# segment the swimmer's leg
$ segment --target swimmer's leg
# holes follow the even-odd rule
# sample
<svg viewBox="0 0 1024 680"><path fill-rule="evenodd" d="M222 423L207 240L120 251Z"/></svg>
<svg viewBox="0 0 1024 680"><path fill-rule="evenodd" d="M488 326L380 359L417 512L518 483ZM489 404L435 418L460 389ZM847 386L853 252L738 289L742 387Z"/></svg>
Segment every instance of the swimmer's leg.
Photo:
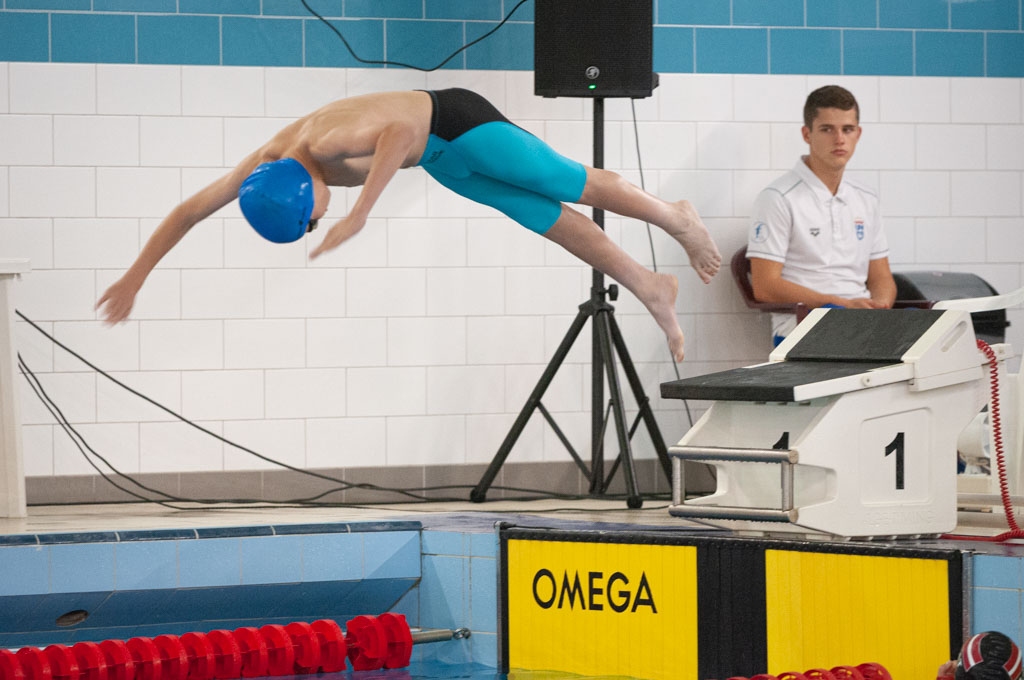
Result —
<svg viewBox="0 0 1024 680"><path fill-rule="evenodd" d="M567 206L562 206L562 214L552 227L544 233L545 237L561 246L591 266L609 276L634 294L646 307L665 334L673 357L677 362L682 360L684 355L684 337L676 316L675 303L678 291L678 281L669 274L651 272L638 263L608 237L606 233L591 220L579 212Z"/></svg>
<svg viewBox="0 0 1024 680"><path fill-rule="evenodd" d="M615 172L587 167L587 176L583 194L577 202L654 224L666 232L681 244L689 256L691 264L704 282L708 283L721 267L721 256L709 232L691 203L686 200L670 203L652 195L629 182Z"/></svg>

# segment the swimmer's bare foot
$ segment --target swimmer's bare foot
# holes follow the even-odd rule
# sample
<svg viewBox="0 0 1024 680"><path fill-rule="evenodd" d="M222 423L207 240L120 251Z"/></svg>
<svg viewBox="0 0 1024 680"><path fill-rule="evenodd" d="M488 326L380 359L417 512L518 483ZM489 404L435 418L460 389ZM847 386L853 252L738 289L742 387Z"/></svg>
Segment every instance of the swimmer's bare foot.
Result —
<svg viewBox="0 0 1024 680"><path fill-rule="evenodd" d="M681 200L673 204L678 210L676 222L665 230L682 245L689 256L691 264L704 283L709 283L720 268L722 259L720 253L709 232L691 202L687 200Z"/></svg>
<svg viewBox="0 0 1024 680"><path fill-rule="evenodd" d="M655 273L652 279L652 287L649 294L642 301L666 335L671 353L676 362L682 361L684 356L684 336L677 319L675 309L675 302L678 292L678 282L674 276L662 273Z"/></svg>

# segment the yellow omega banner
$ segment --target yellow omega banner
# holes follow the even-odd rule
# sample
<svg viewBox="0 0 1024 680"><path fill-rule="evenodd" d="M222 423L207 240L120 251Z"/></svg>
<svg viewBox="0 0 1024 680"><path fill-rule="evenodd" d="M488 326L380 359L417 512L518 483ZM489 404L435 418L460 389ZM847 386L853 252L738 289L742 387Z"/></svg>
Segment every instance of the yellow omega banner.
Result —
<svg viewBox="0 0 1024 680"><path fill-rule="evenodd" d="M648 679L697 680L697 549L692 546L679 546L623 543L509 540L507 546L507 636L509 668L552 670L589 675L623 675Z"/></svg>
<svg viewBox="0 0 1024 680"><path fill-rule="evenodd" d="M950 655L950 623L948 565L945 560L878 556L767 550L766 557L768 644L769 672L817 667L837 659L880 663L897 679L931 678L935 673L938 663Z"/></svg>

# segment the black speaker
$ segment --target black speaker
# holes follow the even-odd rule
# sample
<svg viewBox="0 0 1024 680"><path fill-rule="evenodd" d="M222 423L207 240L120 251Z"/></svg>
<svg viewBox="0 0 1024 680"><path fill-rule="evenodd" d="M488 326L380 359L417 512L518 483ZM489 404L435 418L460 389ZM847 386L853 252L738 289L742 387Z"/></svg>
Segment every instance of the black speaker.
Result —
<svg viewBox="0 0 1024 680"><path fill-rule="evenodd" d="M657 84L657 75L652 71L653 15L653 0L536 0L534 22L535 50L535 94L546 97L649 97Z"/></svg>

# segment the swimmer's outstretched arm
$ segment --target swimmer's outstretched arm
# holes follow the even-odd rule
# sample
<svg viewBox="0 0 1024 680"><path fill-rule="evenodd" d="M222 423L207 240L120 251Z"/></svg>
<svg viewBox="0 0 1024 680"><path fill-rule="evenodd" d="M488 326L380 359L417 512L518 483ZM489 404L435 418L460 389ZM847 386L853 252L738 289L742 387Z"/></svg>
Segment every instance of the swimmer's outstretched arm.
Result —
<svg viewBox="0 0 1024 680"><path fill-rule="evenodd" d="M134 262L120 279L110 286L99 299L95 305L106 323L112 325L126 320L132 309L135 298L149 274L158 263L184 236L195 225L235 199L242 182L255 167L259 157L258 152L249 156L233 170L176 206L160 224L149 239Z"/></svg>
<svg viewBox="0 0 1024 680"><path fill-rule="evenodd" d="M416 130L404 123L394 123L385 127L377 138L369 168L360 193L347 216L337 221L326 234L323 240L310 254L311 260L336 247L360 231L365 224L370 212L385 188L405 163L416 142Z"/></svg>

